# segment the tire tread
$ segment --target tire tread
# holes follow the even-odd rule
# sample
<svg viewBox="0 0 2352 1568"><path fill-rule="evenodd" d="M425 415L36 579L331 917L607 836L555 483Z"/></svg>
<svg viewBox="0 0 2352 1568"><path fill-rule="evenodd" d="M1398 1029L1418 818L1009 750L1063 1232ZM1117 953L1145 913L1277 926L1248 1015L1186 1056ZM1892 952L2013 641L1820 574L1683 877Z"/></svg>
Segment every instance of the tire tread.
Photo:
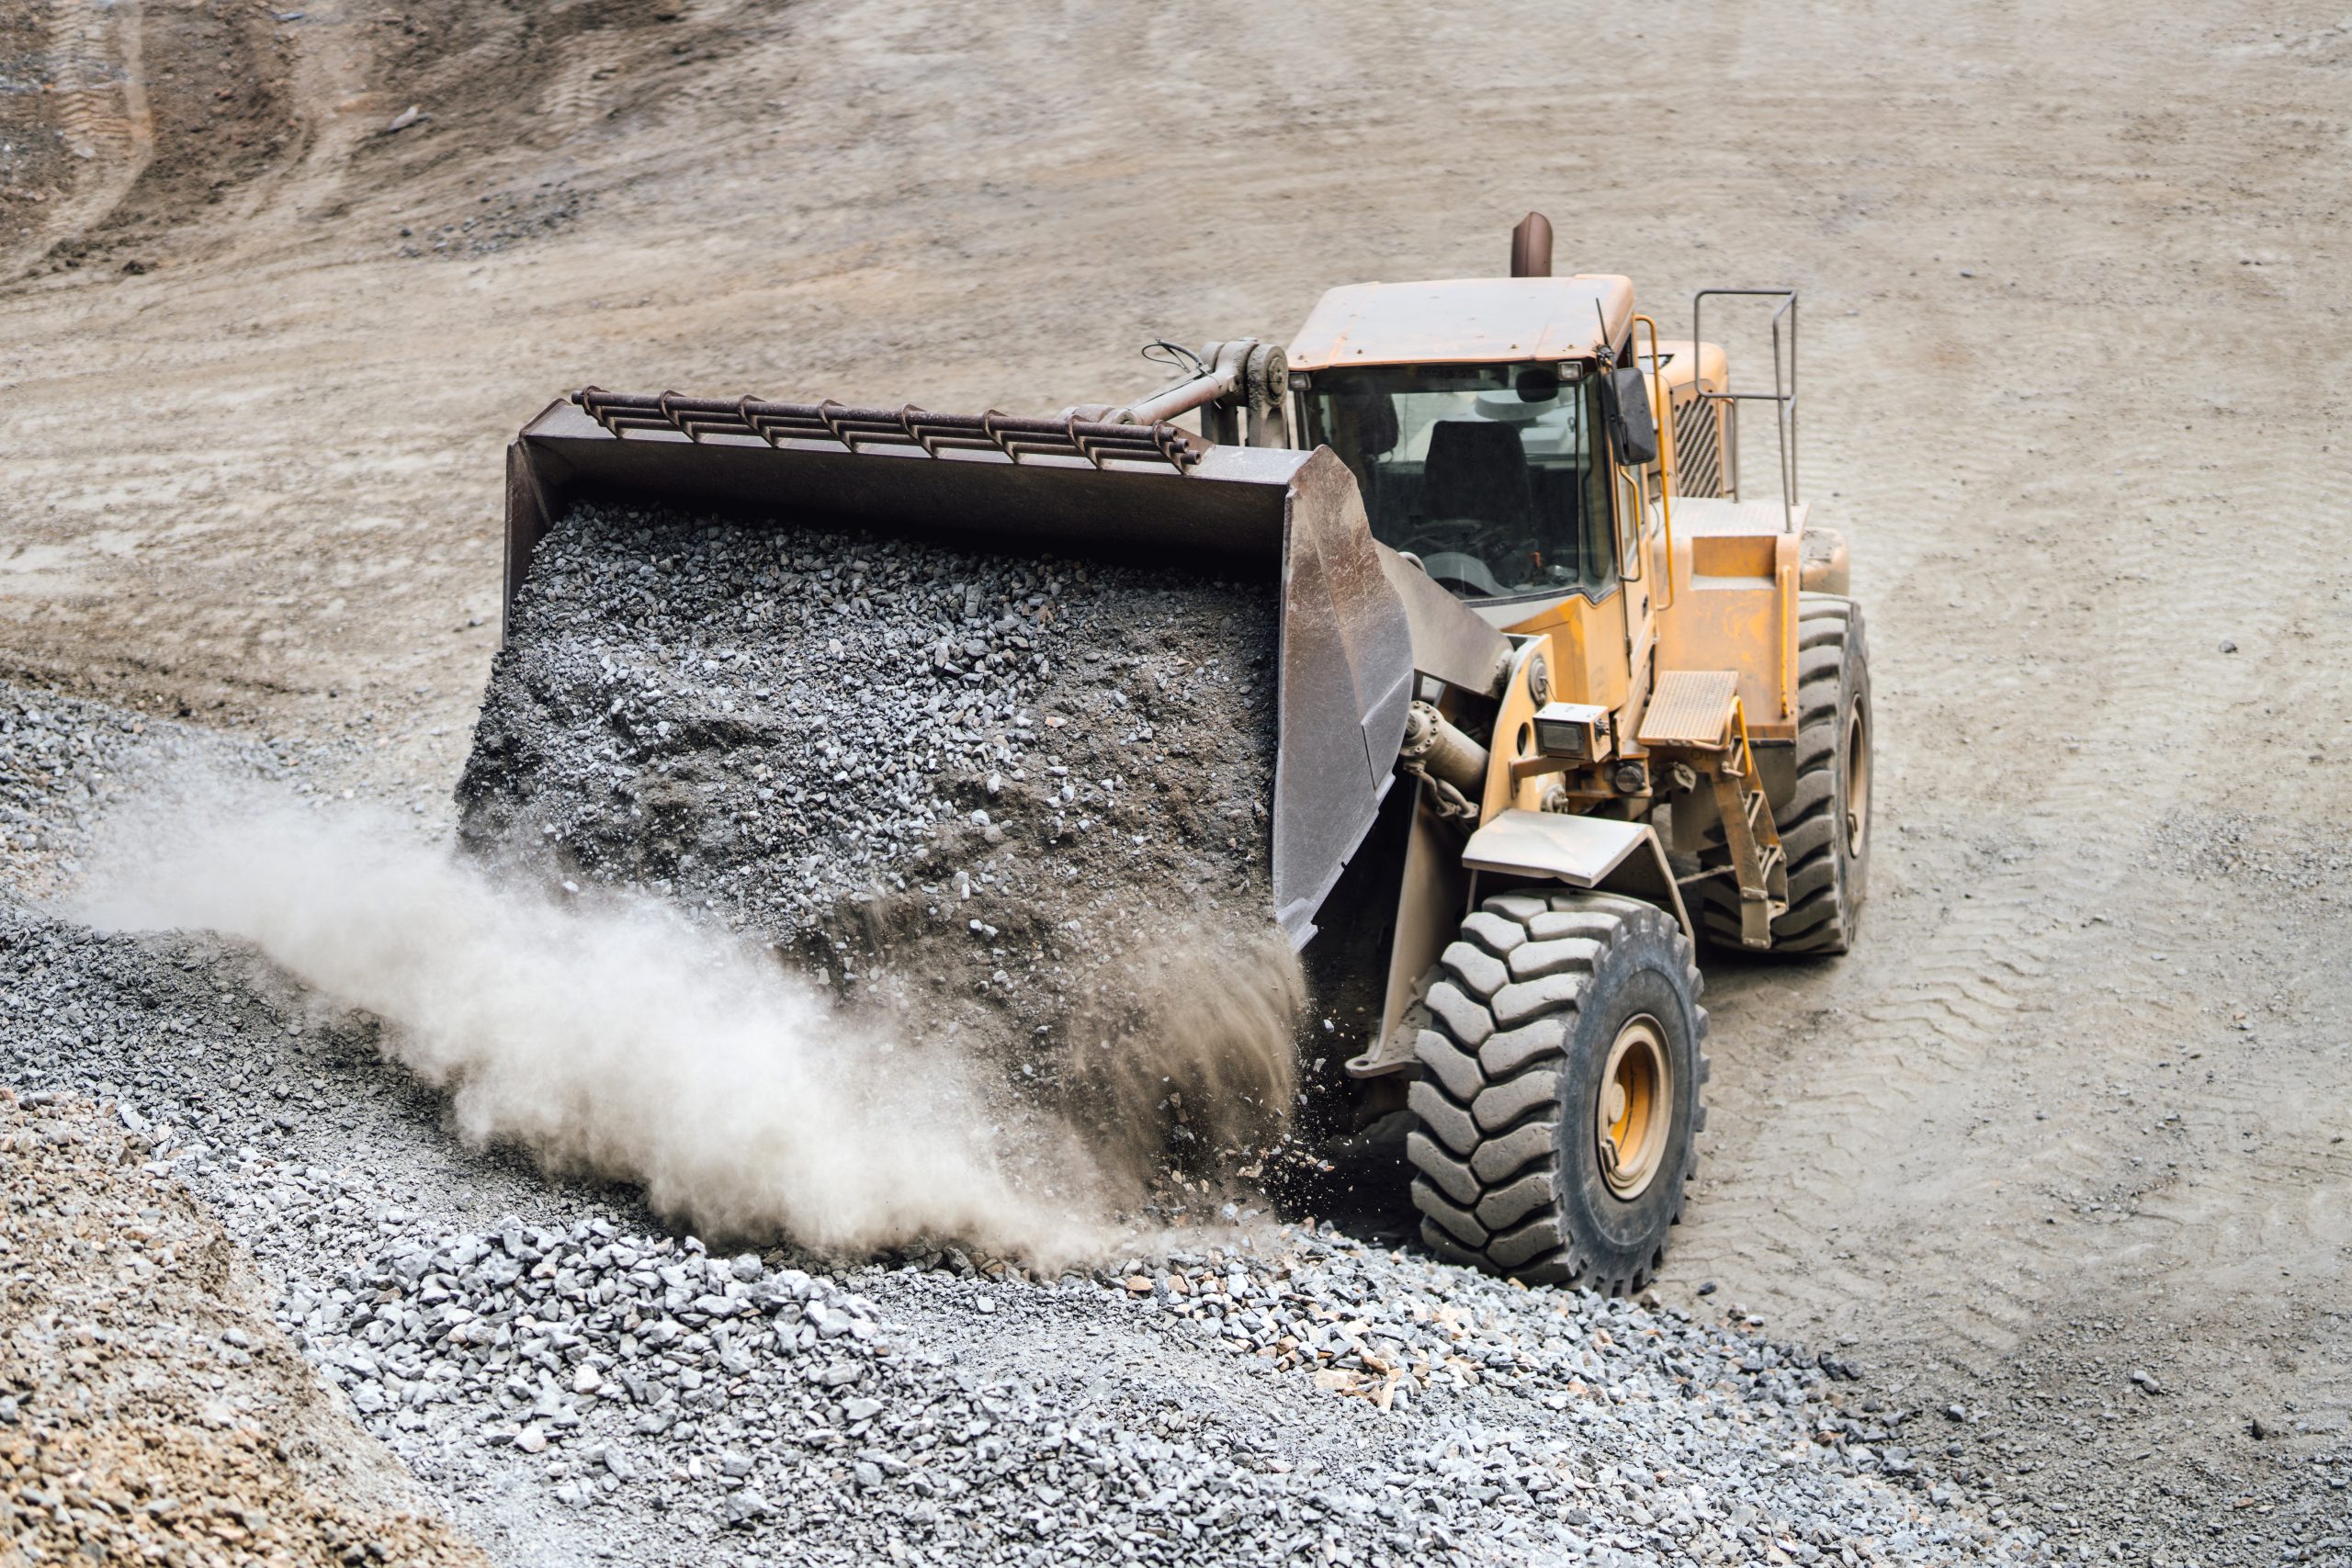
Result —
<svg viewBox="0 0 2352 1568"><path fill-rule="evenodd" d="M1405 1139L1424 1246L1442 1258L1536 1283L1579 1284L1609 1293L1629 1293L1646 1283L1657 1258L1627 1273L1605 1276L1563 1230L1555 1168L1560 1140L1559 1063L1591 978L1634 920L1671 921L1654 906L1612 895L1576 892L1541 896L1521 891L1488 898L1464 924L1465 942L1452 948L1430 995L1432 1023L1416 1040L1422 1073L1408 1090L1408 1105L1420 1123ZM1690 940L1677 929L1671 941L1695 1006L1696 1091L1709 1077L1706 1010L1695 1002L1702 988ZM1513 972L1513 980L1479 996L1466 968L1492 975L1468 954ZM1660 1175L1675 1184L1675 1220L1696 1155L1689 1151L1682 1170ZM1693 1134L1704 1124L1703 1103L1691 1115Z"/></svg>

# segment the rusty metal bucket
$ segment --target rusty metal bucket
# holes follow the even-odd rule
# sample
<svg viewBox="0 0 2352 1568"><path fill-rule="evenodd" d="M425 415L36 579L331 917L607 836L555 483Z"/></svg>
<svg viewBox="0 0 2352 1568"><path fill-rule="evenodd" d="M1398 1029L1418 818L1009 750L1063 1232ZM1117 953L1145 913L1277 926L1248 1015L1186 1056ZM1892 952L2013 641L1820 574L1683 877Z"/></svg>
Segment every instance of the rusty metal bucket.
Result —
<svg viewBox="0 0 2352 1568"><path fill-rule="evenodd" d="M576 502L645 502L713 512L752 525L799 524L919 536L994 551L1170 563L1278 583L1281 594L1278 754L1272 815L1274 913L1296 948L1313 936L1317 910L1370 828L1390 781L1410 701L1415 659L1405 604L1385 573L1352 476L1331 452L1209 445L1174 426L854 409L842 406L618 395L590 389L549 406L524 428L508 450L505 593L510 604L528 575L533 549L548 526Z"/></svg>

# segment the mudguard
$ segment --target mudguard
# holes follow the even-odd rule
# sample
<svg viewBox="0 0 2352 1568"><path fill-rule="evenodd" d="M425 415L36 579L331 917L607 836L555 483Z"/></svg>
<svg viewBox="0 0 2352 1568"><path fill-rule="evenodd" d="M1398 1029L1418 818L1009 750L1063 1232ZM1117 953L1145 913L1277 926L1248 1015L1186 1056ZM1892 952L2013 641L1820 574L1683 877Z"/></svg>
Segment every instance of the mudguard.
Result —
<svg viewBox="0 0 2352 1568"><path fill-rule="evenodd" d="M1623 892L1658 905L1673 914L1687 934L1696 935L1656 830L1647 825L1590 816L1510 809L1499 813L1473 833L1463 851L1463 863L1473 871L1517 877L1555 879L1576 887Z"/></svg>

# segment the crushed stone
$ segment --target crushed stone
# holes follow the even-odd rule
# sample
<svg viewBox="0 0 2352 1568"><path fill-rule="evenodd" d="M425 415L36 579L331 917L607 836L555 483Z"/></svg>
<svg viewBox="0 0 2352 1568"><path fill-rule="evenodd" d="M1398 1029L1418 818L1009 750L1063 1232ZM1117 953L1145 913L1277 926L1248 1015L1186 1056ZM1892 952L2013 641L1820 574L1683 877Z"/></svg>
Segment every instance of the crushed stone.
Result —
<svg viewBox="0 0 2352 1568"><path fill-rule="evenodd" d="M151 780L198 766L250 778L284 782L291 777L286 742L228 737L170 721L158 721L83 699L0 680L0 878L24 897L48 896L73 885L105 807Z"/></svg>
<svg viewBox="0 0 2352 1568"><path fill-rule="evenodd" d="M0 1003L26 1023L0 1041L0 1080L99 1095L148 1142L141 1174L195 1193L260 1264L280 1326L460 1524L502 1559L589 1548L623 1561L877 1562L1259 1562L1289 1559L1652 1562L2034 1560L2047 1545L1990 1524L1948 1485L1903 1412L1863 1413L1844 1367L1752 1329L1573 1292L1532 1291L1299 1224L1184 1233L1095 1273L1046 1279L949 1248L844 1269L784 1252L719 1256L653 1223L625 1192L541 1182L506 1158L458 1145L435 1103L374 1054L370 1020L321 1013L246 953L208 938L101 936L0 900Z"/></svg>
<svg viewBox="0 0 2352 1568"><path fill-rule="evenodd" d="M997 1052L1049 1058L1169 1033L1167 998L1289 964L1272 919L1270 865L1277 647L1273 585L1208 579L1172 570L985 554L923 541L725 522L657 510L575 508L541 540L492 671L459 795L462 837L478 853L544 866L552 881L653 892L778 947L842 995Z"/></svg>

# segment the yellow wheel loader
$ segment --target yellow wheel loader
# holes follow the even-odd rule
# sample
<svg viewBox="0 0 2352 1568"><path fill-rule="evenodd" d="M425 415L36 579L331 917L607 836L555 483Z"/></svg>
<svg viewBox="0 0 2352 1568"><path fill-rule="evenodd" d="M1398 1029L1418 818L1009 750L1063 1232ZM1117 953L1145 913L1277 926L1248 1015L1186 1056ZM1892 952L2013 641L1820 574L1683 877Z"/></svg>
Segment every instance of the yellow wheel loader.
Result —
<svg viewBox="0 0 2352 1568"><path fill-rule="evenodd" d="M1135 403L1079 405L1046 418L582 390L532 419L508 451L507 593L511 604L544 532L577 503L650 501L742 522L918 536L994 552L1172 562L1263 585L1280 603L1269 913L1303 957L1357 1126L1400 1117L1423 1238L1440 1255L1527 1280L1630 1292L1655 1273L1683 1201L1708 1069L1697 945L1813 955L1845 952L1861 910L1869 857L1871 699L1860 611L1848 596L1844 543L1808 525L1796 475L1796 299L1792 290L1703 290L1687 339L1663 340L1622 276L1551 276L1549 224L1532 213L1514 233L1510 277L1342 287L1326 294L1286 349L1250 339L1180 351L1178 384ZM1771 388L1737 390L1702 317L1732 295L1770 310ZM1777 494L1743 498L1736 413L1743 400L1768 404L1776 432Z"/></svg>

